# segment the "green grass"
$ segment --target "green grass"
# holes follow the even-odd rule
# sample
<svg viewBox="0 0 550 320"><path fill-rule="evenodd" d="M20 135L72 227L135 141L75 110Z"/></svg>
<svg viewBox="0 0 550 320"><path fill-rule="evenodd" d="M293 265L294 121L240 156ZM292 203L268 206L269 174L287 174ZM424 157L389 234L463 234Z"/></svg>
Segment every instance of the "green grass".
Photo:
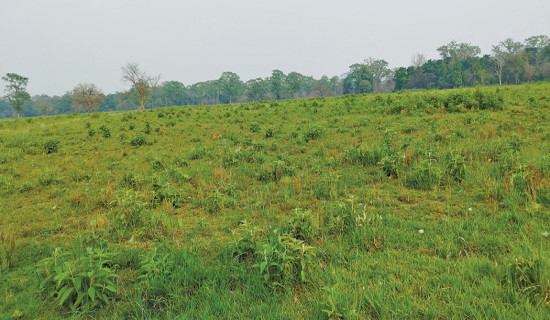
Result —
<svg viewBox="0 0 550 320"><path fill-rule="evenodd" d="M550 313L550 83L438 91L422 91L281 101L264 101L240 105L165 108L142 112L100 113L0 121L0 319L100 318L321 319L417 318L434 319L548 319ZM108 298L96 302L98 292ZM76 288L68 294L64 286Z"/></svg>

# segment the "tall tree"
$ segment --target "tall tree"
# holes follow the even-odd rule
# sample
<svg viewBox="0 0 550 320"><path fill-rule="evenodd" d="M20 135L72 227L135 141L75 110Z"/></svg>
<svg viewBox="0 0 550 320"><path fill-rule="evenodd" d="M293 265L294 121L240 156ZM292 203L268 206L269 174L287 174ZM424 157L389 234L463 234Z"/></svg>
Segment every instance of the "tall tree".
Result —
<svg viewBox="0 0 550 320"><path fill-rule="evenodd" d="M219 82L220 90L225 102L229 102L230 104L237 98L241 97L243 93L244 88L244 84L236 73L230 72L225 72L220 76Z"/></svg>
<svg viewBox="0 0 550 320"><path fill-rule="evenodd" d="M49 97L44 95L37 97L35 97L33 105L34 109L38 112L43 116L52 112L53 110L53 106L51 102L49 101Z"/></svg>
<svg viewBox="0 0 550 320"><path fill-rule="evenodd" d="M269 79L271 86L271 91L276 99L285 99L290 98L291 94L291 90L288 85L287 76L280 70L272 70L272 74Z"/></svg>
<svg viewBox="0 0 550 320"><path fill-rule="evenodd" d="M269 83L268 81L261 78L255 78L257 79L252 79L246 82L246 96L253 101L255 101L266 98L268 94L269 90Z"/></svg>
<svg viewBox="0 0 550 320"><path fill-rule="evenodd" d="M451 42L438 48L437 50L440 54L442 59L446 59L449 58L453 60L464 60L468 58L478 56L481 52L480 47L472 45L468 43L459 43L455 41L451 41Z"/></svg>
<svg viewBox="0 0 550 320"><path fill-rule="evenodd" d="M136 93L139 97L140 103L140 111L144 111L145 105L149 100L151 96L152 88L156 87L160 79L160 75L156 76L150 76L144 72L140 71L138 64L134 63L128 63L127 65L122 67L122 77L123 81L128 82L132 85Z"/></svg>
<svg viewBox="0 0 550 320"><path fill-rule="evenodd" d="M26 91L26 87L28 83L28 78L22 76L14 73L8 73L1 79L6 82L6 86L5 91L7 93L6 98L16 113L18 118L21 116L25 102L31 99L30 94Z"/></svg>
<svg viewBox="0 0 550 320"><path fill-rule="evenodd" d="M88 114L90 114L92 109L98 109L101 103L105 99L102 93L93 83L81 83L76 86L72 91L73 99L73 107L76 109L82 109L87 110Z"/></svg>
<svg viewBox="0 0 550 320"><path fill-rule="evenodd" d="M349 66L350 70L344 78L343 83L343 94L354 94L369 93L373 91L373 87L372 85L373 79L373 75L371 70L364 64L358 64L360 63Z"/></svg>
<svg viewBox="0 0 550 320"><path fill-rule="evenodd" d="M375 59L369 56L364 62L364 63L372 75L372 82L373 92L377 92L381 91L382 84L386 81L391 74L391 71L388 67L388 63L384 60L379 59Z"/></svg>
<svg viewBox="0 0 550 320"><path fill-rule="evenodd" d="M171 105L175 106L176 105L184 105L188 97L187 90L185 86L181 82L175 81L167 81L162 84L160 88L159 93L163 100L165 106Z"/></svg>
<svg viewBox="0 0 550 320"><path fill-rule="evenodd" d="M505 62L507 57L507 52L506 54L505 50L501 44L497 44L499 45L493 45L492 48L493 58L495 62L494 65L494 69L498 77L499 83L499 85L502 85L502 75L504 67Z"/></svg>

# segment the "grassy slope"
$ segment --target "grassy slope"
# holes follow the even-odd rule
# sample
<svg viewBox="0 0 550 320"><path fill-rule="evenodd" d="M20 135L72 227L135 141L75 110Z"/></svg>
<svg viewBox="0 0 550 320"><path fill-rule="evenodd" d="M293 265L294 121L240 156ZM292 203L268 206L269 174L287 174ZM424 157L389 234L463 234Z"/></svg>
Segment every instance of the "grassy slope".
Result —
<svg viewBox="0 0 550 320"><path fill-rule="evenodd" d="M39 290L35 262L50 255L56 245L74 246L82 232L91 229L91 220L107 230L111 251L116 252L119 278L116 299L109 305L86 314L95 317L116 317L249 318L325 318L329 309L347 318L546 318L550 315L549 258L550 241L541 234L550 230L550 83L486 89L504 99L504 110L462 110L462 106L444 108L442 101L454 93L469 95L473 89L324 98L210 107L173 107L153 111L64 116L0 121L0 229L16 235L17 246L11 268L0 275L0 320L19 315L29 318L69 317L73 313ZM250 262L238 262L229 255L241 220L268 231L285 225L296 207L307 211L313 229L306 242L317 249L307 282L289 281L284 289L264 285ZM159 243L190 249L195 265L200 265L193 291L152 302L136 278L140 255ZM50 139L60 142L58 152L46 154L43 144ZM108 127L112 136L104 139L100 126ZM145 138L146 145L134 146L140 138ZM522 275L532 276L529 281L516 280Z"/></svg>

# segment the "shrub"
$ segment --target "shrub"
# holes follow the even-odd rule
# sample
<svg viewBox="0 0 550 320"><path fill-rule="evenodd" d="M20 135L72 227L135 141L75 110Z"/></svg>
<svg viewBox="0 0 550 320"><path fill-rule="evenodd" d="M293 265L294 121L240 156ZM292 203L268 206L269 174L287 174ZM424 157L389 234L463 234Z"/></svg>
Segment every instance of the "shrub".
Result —
<svg viewBox="0 0 550 320"><path fill-rule="evenodd" d="M55 153L58 151L60 143L58 140L46 140L48 141L44 142L43 147L46 153L48 154Z"/></svg>
<svg viewBox="0 0 550 320"><path fill-rule="evenodd" d="M449 152L445 155L446 166L445 171L451 180L458 182L464 181L466 175L465 166L465 160L463 156L457 153Z"/></svg>
<svg viewBox="0 0 550 320"><path fill-rule="evenodd" d="M232 252L233 257L239 261L248 261L253 255L257 247L257 243L260 239L264 232L262 228L253 226L245 220L240 223L239 228L232 232L235 240L233 245Z"/></svg>
<svg viewBox="0 0 550 320"><path fill-rule="evenodd" d="M274 132L272 128L270 128L266 130L265 134L265 138L272 138L274 136Z"/></svg>
<svg viewBox="0 0 550 320"><path fill-rule="evenodd" d="M479 109L484 110L502 110L504 105L502 97L497 93L492 91L491 89L487 88L482 89L481 87L476 87L474 92L474 96L477 102Z"/></svg>
<svg viewBox="0 0 550 320"><path fill-rule="evenodd" d="M255 254L257 261L252 267L258 270L261 277L265 284L276 286L285 285L285 283L296 281L306 282L306 275L309 274L314 263L313 259L315 258L314 247L307 245L303 240L299 240L287 234L280 234L275 228L270 236L259 243L256 249Z"/></svg>
<svg viewBox="0 0 550 320"><path fill-rule="evenodd" d="M270 164L263 167L262 172L259 177L259 181L278 181L283 176L293 176L295 171L293 167L288 166L286 162L282 160L276 160Z"/></svg>
<svg viewBox="0 0 550 320"><path fill-rule="evenodd" d="M146 143L146 139L144 135L140 134L138 134L130 141L131 145L136 147L145 145Z"/></svg>
<svg viewBox="0 0 550 320"><path fill-rule="evenodd" d="M388 177L398 177L398 164L400 159L399 154L395 153L393 153L385 156L377 163Z"/></svg>
<svg viewBox="0 0 550 320"><path fill-rule="evenodd" d="M113 281L119 277L110 269L112 253L100 248L87 247L83 252L70 251L57 248L51 257L44 259L38 263L44 277L40 286L45 289L50 291L50 295L56 297L60 305L64 305L68 306L73 310L80 309L87 311L92 309L100 305L109 303L109 297L116 293L116 289Z"/></svg>
<svg viewBox="0 0 550 320"><path fill-rule="evenodd" d="M304 134L304 139L306 143L310 141L311 140L316 140L320 138L322 133L320 128L315 127L310 127Z"/></svg>
<svg viewBox="0 0 550 320"><path fill-rule="evenodd" d="M103 125L103 126L100 127L100 130L102 133L103 138L107 138L111 137L111 133L109 128Z"/></svg>
<svg viewBox="0 0 550 320"><path fill-rule="evenodd" d="M255 123L252 123L250 126L250 131L254 133L258 132L260 131L260 127L259 124Z"/></svg>

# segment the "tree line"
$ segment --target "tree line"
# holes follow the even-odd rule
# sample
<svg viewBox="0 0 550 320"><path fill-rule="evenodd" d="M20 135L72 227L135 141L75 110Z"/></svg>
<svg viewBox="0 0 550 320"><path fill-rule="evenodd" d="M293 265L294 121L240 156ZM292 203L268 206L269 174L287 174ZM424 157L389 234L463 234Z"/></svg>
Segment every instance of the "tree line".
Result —
<svg viewBox="0 0 550 320"><path fill-rule="evenodd" d="M414 54L410 66L390 69L387 60L368 58L362 62L351 65L346 73L340 76L323 76L319 79L296 72L285 73L274 69L269 77L251 79L245 82L235 72L224 72L218 79L195 83L187 86L178 81L165 81L160 84L160 76L151 76L140 70L138 64L130 63L122 67L122 79L130 85L130 90L105 95L93 84L79 84L61 96L36 95L31 97L26 90L28 78L11 72L2 77L6 94L0 101L0 118L24 116L53 115L77 112L128 110L151 108L178 105L206 105L269 100L370 93L416 89L441 89L483 85L519 84L525 82L550 80L550 39L547 35L531 36L520 43L509 38L492 46L491 53L482 55L480 47L467 43L453 41L438 48L440 58L427 60L423 54Z"/></svg>

